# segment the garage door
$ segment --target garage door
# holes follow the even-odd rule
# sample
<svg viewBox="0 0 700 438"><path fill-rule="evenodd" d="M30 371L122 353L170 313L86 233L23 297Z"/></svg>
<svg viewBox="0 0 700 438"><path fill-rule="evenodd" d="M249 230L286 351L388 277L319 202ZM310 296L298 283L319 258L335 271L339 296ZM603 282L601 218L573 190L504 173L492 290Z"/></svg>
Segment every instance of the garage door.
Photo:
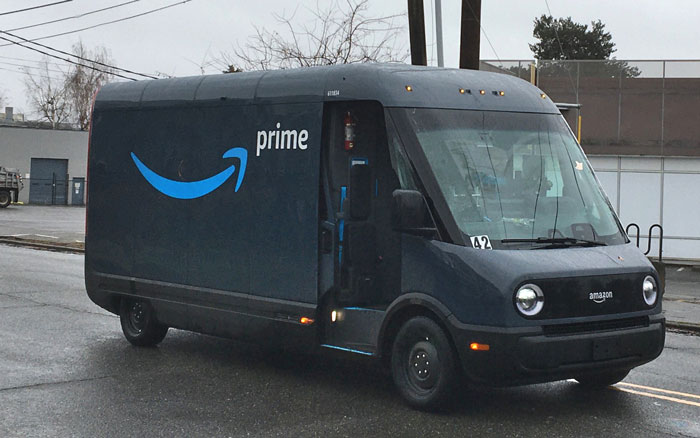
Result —
<svg viewBox="0 0 700 438"><path fill-rule="evenodd" d="M68 177L67 172L68 164L68 160L64 159L31 158L29 203L33 204L54 205L67 205L67 183Z"/></svg>

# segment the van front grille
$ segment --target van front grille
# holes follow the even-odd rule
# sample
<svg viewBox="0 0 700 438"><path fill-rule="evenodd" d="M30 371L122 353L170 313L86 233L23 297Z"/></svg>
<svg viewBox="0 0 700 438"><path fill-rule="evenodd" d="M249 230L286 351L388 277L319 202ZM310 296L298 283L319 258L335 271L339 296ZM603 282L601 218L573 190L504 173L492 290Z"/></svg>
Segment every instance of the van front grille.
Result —
<svg viewBox="0 0 700 438"><path fill-rule="evenodd" d="M604 331L624 329L639 327L649 327L649 318L646 316L638 317L614 320L599 321L569 324L547 325L543 326L543 331L546 336L551 336L575 334L600 331Z"/></svg>

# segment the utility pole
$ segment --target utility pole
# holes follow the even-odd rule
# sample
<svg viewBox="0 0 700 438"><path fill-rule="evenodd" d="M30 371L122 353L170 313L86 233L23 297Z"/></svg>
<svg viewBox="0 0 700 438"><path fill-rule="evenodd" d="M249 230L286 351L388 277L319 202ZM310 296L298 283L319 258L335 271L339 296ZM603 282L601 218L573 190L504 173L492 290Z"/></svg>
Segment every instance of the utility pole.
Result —
<svg viewBox="0 0 700 438"><path fill-rule="evenodd" d="M435 0L435 8L436 30L437 59L438 67L444 67L443 48L443 40L442 23L441 0Z"/></svg>
<svg viewBox="0 0 700 438"><path fill-rule="evenodd" d="M411 65L427 65L427 59L426 42L423 0L408 0L408 10L409 32L410 39L411 61Z"/></svg>
<svg viewBox="0 0 700 438"><path fill-rule="evenodd" d="M479 69L480 56L480 31L481 9L481 0L462 0L461 23L460 50L460 58L459 67L463 69Z"/></svg>

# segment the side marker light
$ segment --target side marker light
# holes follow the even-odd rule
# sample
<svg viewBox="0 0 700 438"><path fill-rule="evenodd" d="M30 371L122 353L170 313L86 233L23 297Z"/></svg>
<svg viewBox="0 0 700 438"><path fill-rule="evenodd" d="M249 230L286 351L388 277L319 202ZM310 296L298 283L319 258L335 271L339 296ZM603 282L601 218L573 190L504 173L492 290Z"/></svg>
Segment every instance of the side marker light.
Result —
<svg viewBox="0 0 700 438"><path fill-rule="evenodd" d="M488 351L490 350L490 346L489 344L471 343L470 345L470 349L474 351Z"/></svg>
<svg viewBox="0 0 700 438"><path fill-rule="evenodd" d="M306 317L301 317L300 319L300 323L303 325L310 325L314 323L314 319Z"/></svg>

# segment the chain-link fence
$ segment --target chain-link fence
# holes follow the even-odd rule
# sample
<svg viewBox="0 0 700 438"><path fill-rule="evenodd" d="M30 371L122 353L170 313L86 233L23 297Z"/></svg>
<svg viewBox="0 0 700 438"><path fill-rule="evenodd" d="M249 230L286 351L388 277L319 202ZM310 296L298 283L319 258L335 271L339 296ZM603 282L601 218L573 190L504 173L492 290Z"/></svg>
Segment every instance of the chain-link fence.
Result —
<svg viewBox="0 0 700 438"><path fill-rule="evenodd" d="M580 104L582 120L581 142L587 152L597 154L679 156L700 156L700 61L680 60L641 61L623 60L561 61L538 61L536 75L531 75L530 66L535 64L535 60L509 60L505 61L482 61L482 69L510 74L526 80L536 77L536 84L556 102Z"/></svg>

